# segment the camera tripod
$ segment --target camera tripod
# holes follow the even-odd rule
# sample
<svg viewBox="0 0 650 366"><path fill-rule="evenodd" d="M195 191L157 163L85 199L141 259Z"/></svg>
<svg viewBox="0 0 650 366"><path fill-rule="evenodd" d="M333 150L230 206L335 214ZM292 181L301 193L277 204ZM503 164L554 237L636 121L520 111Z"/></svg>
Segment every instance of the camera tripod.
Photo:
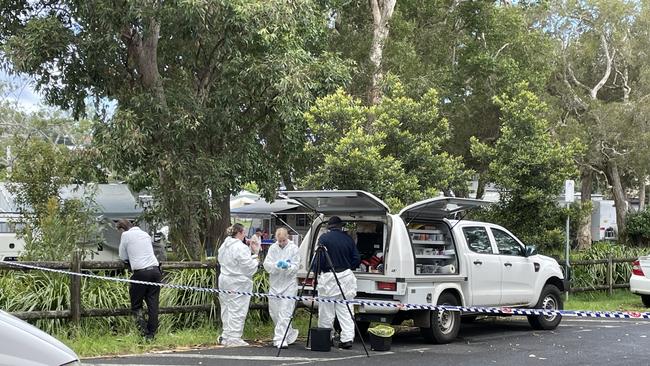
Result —
<svg viewBox="0 0 650 366"><path fill-rule="evenodd" d="M333 275L343 300L347 300L336 272L333 270L334 268L333 264L326 247L322 244L318 244L314 254L308 264L308 271L303 284L299 292L299 296L303 296L310 273L314 273L313 289L316 291L318 282L318 276L321 272L320 264L321 262L321 256L324 256L328 265L332 270ZM362 335L360 331L350 305L346 305L349 314L354 323L355 333L360 339L367 357L369 357L369 353ZM286 328L281 342L276 357L280 356L281 350L293 321L297 307L295 307ZM306 346L310 346L310 332L314 310L314 301L311 302L308 332L308 336ZM315 264L315 268L313 268L314 262Z"/></svg>

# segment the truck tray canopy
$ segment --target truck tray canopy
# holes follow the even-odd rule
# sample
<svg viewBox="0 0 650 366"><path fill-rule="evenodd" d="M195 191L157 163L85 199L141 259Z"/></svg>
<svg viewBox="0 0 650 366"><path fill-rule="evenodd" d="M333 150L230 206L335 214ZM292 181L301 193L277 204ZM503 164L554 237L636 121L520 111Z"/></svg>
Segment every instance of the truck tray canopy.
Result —
<svg viewBox="0 0 650 366"><path fill-rule="evenodd" d="M399 212L399 214L407 223L412 220L416 219L427 220L440 219L448 217L460 212L473 208L490 204L491 202L476 199L447 197L439 197L417 202L406 207Z"/></svg>
<svg viewBox="0 0 650 366"><path fill-rule="evenodd" d="M297 201L305 207L313 211L327 215L349 215L353 214L384 215L388 213L389 207L381 200L375 196L367 192L355 190L324 190L322 191L292 191L280 192L288 197Z"/></svg>

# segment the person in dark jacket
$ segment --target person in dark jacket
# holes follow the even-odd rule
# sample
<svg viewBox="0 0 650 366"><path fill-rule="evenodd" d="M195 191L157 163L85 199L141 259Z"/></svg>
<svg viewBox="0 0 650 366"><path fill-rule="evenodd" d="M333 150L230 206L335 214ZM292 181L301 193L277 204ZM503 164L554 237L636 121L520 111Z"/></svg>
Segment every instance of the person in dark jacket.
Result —
<svg viewBox="0 0 650 366"><path fill-rule="evenodd" d="M320 255L318 262L313 264L313 269L318 270L318 283L317 288L319 296L342 300L344 294L346 300L352 300L356 295L357 287L356 278L352 271L360 265L360 255L352 238L342 230L343 222L338 216L332 216L328 221L327 227L329 231L321 236L318 243L326 248L333 266L330 266L325 255ZM352 347L354 336L354 322L348 310L349 305L329 303L319 303L319 317L318 326L324 328L332 328L334 319L337 318L341 327L340 348L348 349ZM337 285L334 273L340 282L341 290Z"/></svg>

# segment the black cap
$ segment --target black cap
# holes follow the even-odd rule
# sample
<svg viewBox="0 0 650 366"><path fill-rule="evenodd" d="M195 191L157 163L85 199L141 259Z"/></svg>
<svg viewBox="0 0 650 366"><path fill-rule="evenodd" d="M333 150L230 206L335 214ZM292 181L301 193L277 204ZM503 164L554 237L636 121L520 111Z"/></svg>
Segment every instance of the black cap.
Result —
<svg viewBox="0 0 650 366"><path fill-rule="evenodd" d="M327 226L328 229L337 228L341 228L343 225L343 223L339 216L333 216L329 218Z"/></svg>

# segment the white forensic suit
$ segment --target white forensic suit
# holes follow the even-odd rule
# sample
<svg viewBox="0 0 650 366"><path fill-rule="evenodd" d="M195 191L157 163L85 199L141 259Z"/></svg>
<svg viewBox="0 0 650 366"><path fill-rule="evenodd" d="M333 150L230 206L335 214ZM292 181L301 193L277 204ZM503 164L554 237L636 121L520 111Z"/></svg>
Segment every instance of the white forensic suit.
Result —
<svg viewBox="0 0 650 366"><path fill-rule="evenodd" d="M298 288L297 279L298 264L300 260L299 249L291 240L282 248L277 241L269 249L266 257L264 261L264 268L269 273L270 286L269 293L275 295L296 296ZM275 347L286 346L295 342L298 336L298 330L291 327L288 331L284 344L281 343L293 312L295 305L295 300L285 299L281 299L268 297L270 315L275 325L273 343ZM280 260L288 263L288 268L280 268L276 265Z"/></svg>
<svg viewBox="0 0 650 366"><path fill-rule="evenodd" d="M251 254L251 249L240 240L229 236L218 250L218 260L221 272L218 281L219 289L248 292L252 292L253 286L252 278L258 269L259 263L256 255ZM226 346L244 346L248 344L241 339L250 301L250 296L235 294L219 293L222 325L223 325L220 343Z"/></svg>
<svg viewBox="0 0 650 366"><path fill-rule="evenodd" d="M351 269L357 268L360 263L360 256L355 244L351 237L345 233L337 226L331 227L330 222L335 218L340 224L340 218L333 216L328 222L328 227L330 231L319 238L319 243L328 250L321 254L318 261L312 264L319 273L317 286L318 296L339 299L343 299L343 294L346 300L351 300L356 297L357 285L356 277ZM318 326L322 328L331 328L336 317L341 327L340 341L344 344L353 342L355 332L355 325L348 309L353 312L353 306L345 304L325 303L319 303L319 315ZM336 277L340 281L341 289L336 282ZM332 263L326 260L326 253Z"/></svg>
<svg viewBox="0 0 650 366"><path fill-rule="evenodd" d="M319 304L318 321L318 326L322 328L332 328L335 318L338 318L341 327L340 342L349 342L353 341L355 333L355 324L348 311L348 307L354 314L354 308L350 305L327 303L323 302ZM318 280L317 289L319 297L327 297L342 300L341 291L338 286L332 272L325 272L318 276ZM353 272L349 269L336 274L343 290L346 299L351 300L356 297L357 281Z"/></svg>

